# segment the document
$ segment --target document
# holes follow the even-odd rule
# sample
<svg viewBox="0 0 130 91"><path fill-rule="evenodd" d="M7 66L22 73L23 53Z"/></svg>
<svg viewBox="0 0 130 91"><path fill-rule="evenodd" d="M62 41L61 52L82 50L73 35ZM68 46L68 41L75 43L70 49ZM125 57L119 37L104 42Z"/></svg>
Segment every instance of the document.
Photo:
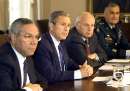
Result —
<svg viewBox="0 0 130 91"><path fill-rule="evenodd" d="M107 63L105 64L98 69L100 70L104 70L109 71L113 70L113 64L109 64Z"/></svg>
<svg viewBox="0 0 130 91"><path fill-rule="evenodd" d="M110 63L126 63L130 62L130 59L113 59L106 62Z"/></svg>
<svg viewBox="0 0 130 91"><path fill-rule="evenodd" d="M104 82L108 81L112 79L112 76L107 76L105 77L96 77L91 81L97 82L104 81Z"/></svg>
<svg viewBox="0 0 130 91"><path fill-rule="evenodd" d="M122 82L115 81L111 79L111 80L106 83L107 86L110 86L115 88L128 86L125 82L121 81ZM127 89L127 91L128 91L128 90Z"/></svg>

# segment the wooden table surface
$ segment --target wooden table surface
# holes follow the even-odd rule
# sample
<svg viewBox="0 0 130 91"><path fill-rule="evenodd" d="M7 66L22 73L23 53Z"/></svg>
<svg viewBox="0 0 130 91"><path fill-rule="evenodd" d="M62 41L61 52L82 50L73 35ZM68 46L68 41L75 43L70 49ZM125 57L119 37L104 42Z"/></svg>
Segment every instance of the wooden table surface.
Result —
<svg viewBox="0 0 130 91"><path fill-rule="evenodd" d="M108 86L107 86L105 82L93 82L92 79L96 76L111 76L112 74L112 72L110 71L98 71L91 77L80 80L71 81L67 81L61 82L51 85L48 86L47 91L130 91L130 86L116 88Z"/></svg>

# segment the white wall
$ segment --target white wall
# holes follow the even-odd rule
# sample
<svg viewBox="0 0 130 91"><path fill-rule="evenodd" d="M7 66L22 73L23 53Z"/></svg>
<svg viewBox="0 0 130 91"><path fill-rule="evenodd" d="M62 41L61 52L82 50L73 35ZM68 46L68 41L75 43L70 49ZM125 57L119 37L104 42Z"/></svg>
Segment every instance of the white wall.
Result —
<svg viewBox="0 0 130 91"><path fill-rule="evenodd" d="M59 10L63 10L69 13L70 13L71 17L72 15L72 20L78 15L82 12L86 10L86 0L51 0L51 9L50 7L51 10L49 11Z"/></svg>
<svg viewBox="0 0 130 91"><path fill-rule="evenodd" d="M42 8L44 8L43 11L44 9L43 13L44 13L42 17L44 18L42 19L47 18L48 18L49 15L52 11L57 10L63 10L69 13L70 13L70 14L72 18L73 21L74 19L74 18L82 12L86 10L87 1L85 0L43 0L43 4Z"/></svg>
<svg viewBox="0 0 130 91"><path fill-rule="evenodd" d="M15 19L23 17L21 18L28 18L33 19L32 13L31 10L31 4L33 3L32 0L19 0L21 1L17 0L9 0L9 24L11 24Z"/></svg>
<svg viewBox="0 0 130 91"><path fill-rule="evenodd" d="M48 18L48 17L50 13L51 12L55 10L63 10L69 13L70 13L70 14L72 18L73 21L74 19L74 18L82 12L85 11L88 6L87 3L88 1L92 1L90 0L30 0L31 1L35 2L35 3L31 5L33 5L33 9L34 9L32 13L35 13L32 15L36 15L34 16L36 21L38 19L43 19ZM9 5L8 1L13 1L11 0L0 0L0 9L1 7L0 16L0 29L2 29L3 30L8 28L9 22L10 18L9 20L10 13L9 15ZM27 17L27 13L28 13L26 9L25 11L27 12L25 16ZM24 4L20 3L23 5L26 5ZM22 12L21 9L20 12ZM25 1L26 1L26 0L23 0ZM30 1L28 0L27 1Z"/></svg>

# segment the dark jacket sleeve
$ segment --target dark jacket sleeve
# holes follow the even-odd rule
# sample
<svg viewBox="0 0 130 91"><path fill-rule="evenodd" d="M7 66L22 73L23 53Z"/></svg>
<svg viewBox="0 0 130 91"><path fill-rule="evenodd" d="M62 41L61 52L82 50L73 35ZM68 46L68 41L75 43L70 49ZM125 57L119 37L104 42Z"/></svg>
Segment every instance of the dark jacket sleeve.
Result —
<svg viewBox="0 0 130 91"><path fill-rule="evenodd" d="M71 41L67 40L69 41L64 42L66 43L67 50L70 57L71 58L78 64L80 65L84 64L85 60L87 59L85 51L85 48L81 42Z"/></svg>
<svg viewBox="0 0 130 91"><path fill-rule="evenodd" d="M12 77L13 75L14 70L11 68L11 66L5 63L1 62L1 60L4 60L0 58L0 91L26 91L23 89L19 88L19 85L18 87L19 84L14 84L17 82L16 79L12 79L12 78L16 78L17 77Z"/></svg>
<svg viewBox="0 0 130 91"><path fill-rule="evenodd" d="M105 62L106 64L107 59L108 60L107 56L105 52L98 42L97 37L95 34L94 39L95 40L93 44L95 47L95 54L96 52L99 58L98 62L100 66L101 64L102 66Z"/></svg>

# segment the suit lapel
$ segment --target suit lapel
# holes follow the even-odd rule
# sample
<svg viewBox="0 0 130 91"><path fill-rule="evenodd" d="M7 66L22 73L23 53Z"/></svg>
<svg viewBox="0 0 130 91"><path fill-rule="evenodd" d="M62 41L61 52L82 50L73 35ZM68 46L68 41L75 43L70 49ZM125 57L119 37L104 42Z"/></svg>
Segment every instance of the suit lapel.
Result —
<svg viewBox="0 0 130 91"><path fill-rule="evenodd" d="M77 29L75 33L76 33L76 38L78 41L78 42L83 44L86 49L86 45L85 40L87 39L84 40L82 35L78 33Z"/></svg>
<svg viewBox="0 0 130 91"><path fill-rule="evenodd" d="M54 43L49 33L46 33L46 36L51 46L50 45L51 49L50 47L51 50L50 50L53 55L51 56L54 58L51 58L55 60L52 60L52 62L57 70L61 69L60 68L60 65L57 51L56 50Z"/></svg>
<svg viewBox="0 0 130 91"><path fill-rule="evenodd" d="M26 59L28 68L28 71L27 71L29 78L30 82L33 83L37 81L36 73L34 68L33 59L32 61L31 57L27 57Z"/></svg>
<svg viewBox="0 0 130 91"><path fill-rule="evenodd" d="M16 62L13 64L17 64L15 66L17 78L18 83L21 87L21 72L20 67L18 61L14 61Z"/></svg>
<svg viewBox="0 0 130 91"><path fill-rule="evenodd" d="M13 65L16 72L17 82L17 83L19 86L20 88L21 86L21 72L19 64L17 57L10 44L9 45L8 47L9 51L8 49L10 60L11 58L12 65Z"/></svg>

